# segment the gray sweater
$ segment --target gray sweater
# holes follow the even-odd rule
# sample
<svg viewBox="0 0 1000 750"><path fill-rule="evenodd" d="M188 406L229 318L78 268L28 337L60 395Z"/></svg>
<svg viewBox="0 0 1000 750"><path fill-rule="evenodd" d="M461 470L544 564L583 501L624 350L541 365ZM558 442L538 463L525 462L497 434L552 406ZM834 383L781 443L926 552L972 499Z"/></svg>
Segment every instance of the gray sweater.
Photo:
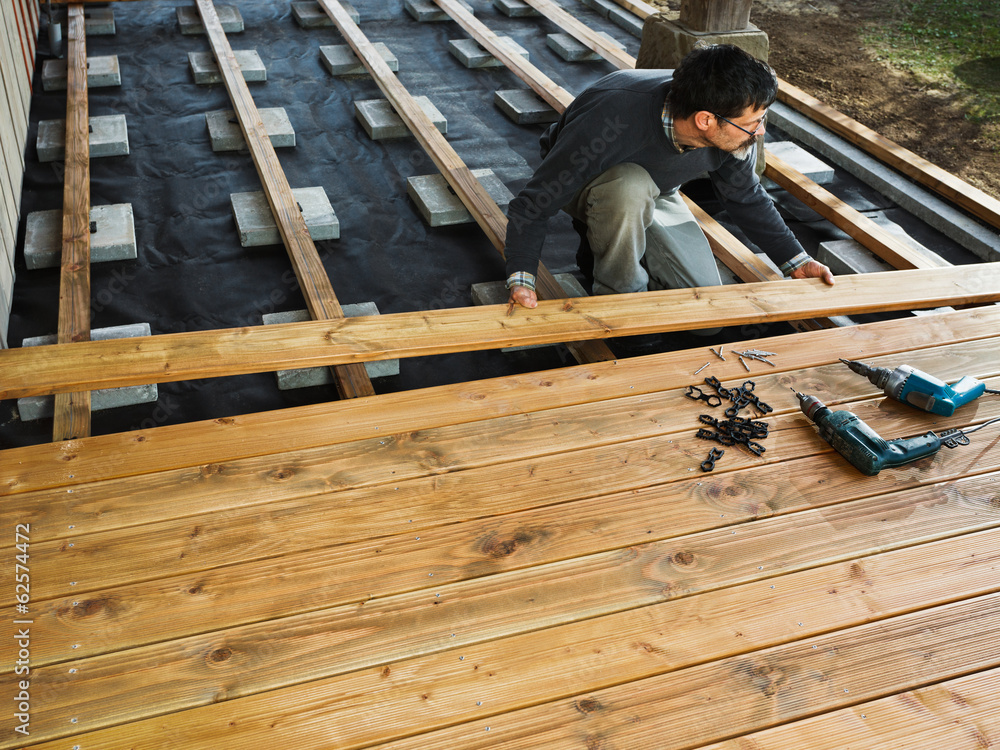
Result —
<svg viewBox="0 0 1000 750"><path fill-rule="evenodd" d="M669 70L630 70L614 72L583 91L541 138L542 163L520 193L509 204L505 255L507 275L520 270L536 274L548 220L571 201L577 190L616 164L631 162L645 168L664 194L673 192L684 183L707 172L722 203L734 221L779 266L804 250L789 230L761 186L754 170L755 158L741 160L715 147L702 147L679 153L666 135L662 121L662 110L671 80Z"/></svg>

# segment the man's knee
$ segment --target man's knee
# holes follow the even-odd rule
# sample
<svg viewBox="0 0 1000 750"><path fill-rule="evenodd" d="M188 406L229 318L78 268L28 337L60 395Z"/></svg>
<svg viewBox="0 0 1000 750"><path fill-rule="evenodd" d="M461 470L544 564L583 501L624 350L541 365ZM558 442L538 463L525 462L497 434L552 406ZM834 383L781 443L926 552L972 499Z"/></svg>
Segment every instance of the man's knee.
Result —
<svg viewBox="0 0 1000 750"><path fill-rule="evenodd" d="M601 182L593 187L588 198L588 208L625 216L633 215L640 216L651 215L655 200L659 193L657 186L645 169L633 163L624 163L611 168L603 174Z"/></svg>

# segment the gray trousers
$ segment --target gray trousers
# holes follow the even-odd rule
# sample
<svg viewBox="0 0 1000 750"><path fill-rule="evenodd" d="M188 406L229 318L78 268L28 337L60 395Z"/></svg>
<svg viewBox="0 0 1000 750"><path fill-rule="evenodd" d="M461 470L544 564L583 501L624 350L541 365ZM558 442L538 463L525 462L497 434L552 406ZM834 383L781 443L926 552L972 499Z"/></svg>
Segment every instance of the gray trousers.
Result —
<svg viewBox="0 0 1000 750"><path fill-rule="evenodd" d="M582 188L563 210L587 225L587 237L594 255L594 295L721 285L721 279L709 244L702 230L678 192L664 196L644 168L632 163L624 163L607 170Z"/></svg>

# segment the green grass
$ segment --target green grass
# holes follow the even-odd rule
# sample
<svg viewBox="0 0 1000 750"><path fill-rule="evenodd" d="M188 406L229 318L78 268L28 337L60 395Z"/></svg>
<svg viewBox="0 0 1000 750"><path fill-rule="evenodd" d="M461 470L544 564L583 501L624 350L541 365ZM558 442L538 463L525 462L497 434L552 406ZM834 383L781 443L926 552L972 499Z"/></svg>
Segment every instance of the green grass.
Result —
<svg viewBox="0 0 1000 750"><path fill-rule="evenodd" d="M868 28L864 33L864 40L881 59L898 68L912 72L922 83L955 95L969 118L976 121L1000 121L1000 2L996 0L883 0L894 8L890 23Z"/></svg>

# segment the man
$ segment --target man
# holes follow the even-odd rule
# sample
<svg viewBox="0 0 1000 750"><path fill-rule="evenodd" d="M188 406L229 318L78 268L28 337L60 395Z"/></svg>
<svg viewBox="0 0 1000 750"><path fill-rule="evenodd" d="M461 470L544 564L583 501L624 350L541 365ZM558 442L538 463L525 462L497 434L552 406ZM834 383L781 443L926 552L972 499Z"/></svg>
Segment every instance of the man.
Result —
<svg viewBox="0 0 1000 750"><path fill-rule="evenodd" d="M583 91L541 138L542 164L509 207L506 255L507 284L512 302L529 308L537 305L534 283L548 219L561 208L571 215L583 239L578 259L585 274L590 275L588 245L592 256L593 293L605 294L722 284L709 243L678 192L682 184L707 173L722 204L732 218L788 277L817 277L832 285L834 278L828 267L810 258L781 219L754 172L757 136L764 133L766 112L777 96L777 81L772 68L733 45L713 45L693 49L676 70L628 70L610 74Z"/></svg>

